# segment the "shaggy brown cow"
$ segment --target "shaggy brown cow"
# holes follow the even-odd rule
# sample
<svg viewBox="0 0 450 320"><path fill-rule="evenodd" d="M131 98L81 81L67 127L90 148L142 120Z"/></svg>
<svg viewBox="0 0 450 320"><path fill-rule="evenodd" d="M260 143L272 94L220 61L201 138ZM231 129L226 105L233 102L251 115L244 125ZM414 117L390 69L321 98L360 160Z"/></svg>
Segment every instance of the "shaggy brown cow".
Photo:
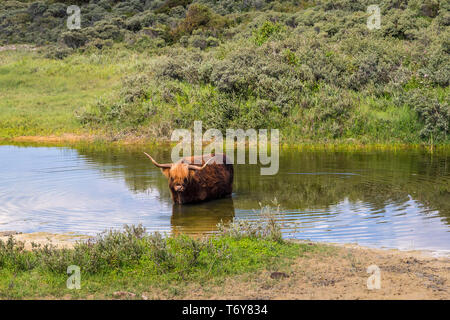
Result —
<svg viewBox="0 0 450 320"><path fill-rule="evenodd" d="M145 153L156 166L160 168L162 172L169 180L169 186L174 203L182 204L204 201L230 196L232 192L233 174L234 174L233 165L227 160L226 155L223 154L186 157L181 159L175 163L165 164L159 164L149 155ZM199 163L197 166L193 163Z"/></svg>

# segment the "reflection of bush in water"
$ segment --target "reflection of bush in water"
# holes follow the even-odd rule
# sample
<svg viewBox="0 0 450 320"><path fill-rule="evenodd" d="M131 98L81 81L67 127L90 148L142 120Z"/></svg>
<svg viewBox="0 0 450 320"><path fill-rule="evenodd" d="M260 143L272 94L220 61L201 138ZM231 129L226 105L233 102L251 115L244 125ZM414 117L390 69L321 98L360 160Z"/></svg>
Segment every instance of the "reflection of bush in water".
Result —
<svg viewBox="0 0 450 320"><path fill-rule="evenodd" d="M347 198L353 202L360 201L370 204L373 209L383 209L387 204L396 203L403 203L407 200L409 195L433 209L439 210L440 214L450 219L450 206L446 198L449 194L448 168L449 158L445 156L430 156L426 154L421 155L415 152L339 153L315 153L285 152L280 158L280 170L277 176L271 177L260 176L255 180L240 172L247 171L254 177L258 175L259 169L249 166L237 167L235 178L235 193L245 193L245 200L239 201L244 196L236 197L235 202L237 207L245 209L257 208L259 202L265 203L276 197L285 209L327 208L340 202ZM355 175L325 174L320 173L352 173ZM313 173L311 174L290 174L288 173Z"/></svg>
<svg viewBox="0 0 450 320"><path fill-rule="evenodd" d="M162 174L145 156L141 151L138 152L134 150L117 148L113 148L105 146L89 146L87 145L76 149L79 154L91 160L87 163L106 175L124 179L127 186L131 191L137 193L155 190L160 194L161 201L167 200L171 202L167 180ZM161 162L170 161L170 150L168 147L166 153L156 149L152 151L152 155ZM153 176L148 175L151 169L157 171Z"/></svg>

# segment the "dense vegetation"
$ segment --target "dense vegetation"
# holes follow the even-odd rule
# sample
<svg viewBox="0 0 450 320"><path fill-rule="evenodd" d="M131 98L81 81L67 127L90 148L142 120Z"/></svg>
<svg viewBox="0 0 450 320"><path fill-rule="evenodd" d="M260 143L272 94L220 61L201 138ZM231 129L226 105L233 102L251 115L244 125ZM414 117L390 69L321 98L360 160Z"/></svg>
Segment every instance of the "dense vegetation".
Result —
<svg viewBox="0 0 450 320"><path fill-rule="evenodd" d="M23 243L15 240L12 236L6 241L0 240L0 297L5 298L61 297L68 294L73 297L84 298L92 295L98 298L113 297L114 292L126 290L131 291L138 299L144 293L155 290L174 298L191 283L204 283L225 281L227 276L250 273L263 269L271 271L285 270L292 258L308 253L332 252L332 248L318 244L302 244L286 242L281 239L278 225L274 223L250 223L241 221L222 227L220 234L207 238L193 238L186 236L163 236L159 233L147 234L142 226L125 226L123 231L107 231L86 242L79 242L71 249L58 249L50 244L44 246L33 244L32 250L26 250ZM70 290L65 286L68 278L67 269L71 265L79 266L81 275L81 290ZM265 222L274 221L268 218Z"/></svg>
<svg viewBox="0 0 450 320"><path fill-rule="evenodd" d="M43 46L42 53L49 59L60 59L67 65L86 57L90 64L103 66L109 62L131 60L134 67L122 73L123 79L119 89L101 97L94 104L77 103L73 106L78 123L88 130L101 130L122 136L128 134L168 138L174 128L191 128L194 120L203 120L203 128L280 128L284 139L289 142L314 141L338 141L425 143L448 142L450 126L449 82L450 68L450 6L448 1L428 0L383 0L377 2L381 9L381 29L369 30L366 24L368 16L366 9L374 1L329 0L317 1L295 0L285 1L251 0L247 1L181 0L151 1L138 0L62 1L4 1L0 3L0 40L3 44L30 43ZM66 5L74 3L81 5L81 29L69 31L66 26Z"/></svg>

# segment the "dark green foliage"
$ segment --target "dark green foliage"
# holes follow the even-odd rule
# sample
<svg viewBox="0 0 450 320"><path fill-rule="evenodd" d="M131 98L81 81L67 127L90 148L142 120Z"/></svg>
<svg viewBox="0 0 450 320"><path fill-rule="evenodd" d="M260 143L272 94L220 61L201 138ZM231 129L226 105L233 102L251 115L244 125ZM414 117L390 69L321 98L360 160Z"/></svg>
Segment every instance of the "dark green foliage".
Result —
<svg viewBox="0 0 450 320"><path fill-rule="evenodd" d="M403 96L399 99L399 103L405 104L416 110L420 118L424 125L420 132L421 137L425 140L440 141L445 141L450 133L450 107L449 100L441 101L436 97L434 97L424 90L418 90L416 89Z"/></svg>
<svg viewBox="0 0 450 320"><path fill-rule="evenodd" d="M0 241L0 268L10 268L14 270L29 270L35 267L37 260L32 254L24 250L24 244L20 242L16 242L11 235L6 242Z"/></svg>
<svg viewBox="0 0 450 320"><path fill-rule="evenodd" d="M137 13L142 12L144 8L140 1L138 0L130 0L128 1L120 2L116 4L113 8L112 12L116 15L120 16L124 15L127 16L131 16Z"/></svg>
<svg viewBox="0 0 450 320"><path fill-rule="evenodd" d="M84 45L88 42L89 38L85 33L78 30L72 30L67 32L66 32L62 35L62 39L65 44L70 48L76 48L80 47Z"/></svg>
<svg viewBox="0 0 450 320"><path fill-rule="evenodd" d="M126 20L125 24L128 30L133 31L138 31L145 27L149 27L153 25L156 21L157 22L158 18L154 13L149 11L145 11L145 12L135 15Z"/></svg>
<svg viewBox="0 0 450 320"><path fill-rule="evenodd" d="M69 47L53 46L49 46L42 50L47 58L54 59L63 59L70 55L71 54L73 50Z"/></svg>
<svg viewBox="0 0 450 320"><path fill-rule="evenodd" d="M224 275L244 271L236 265L243 262L249 263L249 254L254 261L249 265L256 269L262 262L268 262L281 254L294 253L297 245L285 243L280 237L279 227L275 220L270 220L265 224L232 224L228 226L221 226L221 235L200 239L195 239L184 235L174 236L163 236L159 233L147 234L142 226L124 226L124 231L105 231L96 237L84 242L77 242L73 249L58 249L51 245L33 245L32 251L24 250L24 244L15 240L11 237L5 242L0 239L0 268L17 272L36 270L53 274L65 275L68 266L75 265L79 267L83 275L108 274L122 272L133 269L137 272L144 272L146 276L165 275L169 274L175 279L194 277L196 273L201 272L203 276L216 275Z"/></svg>
<svg viewBox="0 0 450 320"><path fill-rule="evenodd" d="M10 1L0 3L0 38L3 43L22 43L50 44L46 57L61 59L72 53L95 49L107 50L115 44L118 51L122 44L129 50L148 54L151 65L145 70L140 69L134 79L144 79L136 82L124 80L122 89L109 99L100 99L95 106L84 106L79 118L85 126L109 126L113 129L136 131L145 126L155 128L155 132L166 132L181 126L189 128L194 120L203 120L206 126L223 129L230 126L286 128L286 135L332 139L371 136L404 140L409 135L408 142L439 141L449 139L446 131L450 64L450 8L448 1L430 0L383 0L378 3L381 9L381 30L369 30L366 25L368 15L366 9L374 1L330 0L319 1L285 0L274 1L262 0L238 1L189 0L139 1L102 0L97 2L80 1L83 29L68 31L65 25L67 17L63 10L68 1L39 1L27 3ZM415 96L408 93L416 89L426 93L426 101L396 103L402 97ZM394 126L403 132L396 134L390 131Z"/></svg>
<svg viewBox="0 0 450 320"><path fill-rule="evenodd" d="M283 28L280 24L274 23L270 21L265 21L263 25L261 27L254 31L253 36L254 36L254 40L257 45L261 45L265 42L272 36L277 34L281 32Z"/></svg>
<svg viewBox="0 0 450 320"><path fill-rule="evenodd" d="M49 6L46 12L46 14L47 14L55 18L62 18L66 16L66 14L67 6L61 3L54 3Z"/></svg>
<svg viewBox="0 0 450 320"><path fill-rule="evenodd" d="M94 4L90 4L82 8L81 13L81 21L82 27L85 27L92 26L95 22L103 20L107 18L108 16L108 11L104 8L98 5Z"/></svg>
<svg viewBox="0 0 450 320"><path fill-rule="evenodd" d="M215 13L207 6L196 3L192 3L188 8L186 12L186 16L178 25L178 26L171 31L171 35L172 41L176 42L183 36L192 34L196 30L207 30L211 32L217 32L222 30L227 27L228 21L219 15Z"/></svg>
<svg viewBox="0 0 450 320"><path fill-rule="evenodd" d="M184 7L186 8L191 2L192 4L192 0L166 0L159 8L155 10L155 13L169 13L171 9L179 6Z"/></svg>

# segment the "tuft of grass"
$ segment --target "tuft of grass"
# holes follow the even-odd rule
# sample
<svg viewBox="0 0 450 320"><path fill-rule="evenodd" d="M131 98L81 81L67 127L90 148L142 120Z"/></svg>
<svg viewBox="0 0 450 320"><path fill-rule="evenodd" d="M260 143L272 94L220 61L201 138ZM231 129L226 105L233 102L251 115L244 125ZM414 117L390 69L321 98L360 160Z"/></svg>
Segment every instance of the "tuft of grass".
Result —
<svg viewBox="0 0 450 320"><path fill-rule="evenodd" d="M276 219L277 215L280 215L280 206L275 198L273 202L273 207L269 205L263 206L260 202L260 217L257 221L241 220L235 220L228 224L219 223L218 226L219 234L226 237L230 237L234 239L250 238L251 239L266 239L280 243L284 243L282 236L281 227Z"/></svg>

